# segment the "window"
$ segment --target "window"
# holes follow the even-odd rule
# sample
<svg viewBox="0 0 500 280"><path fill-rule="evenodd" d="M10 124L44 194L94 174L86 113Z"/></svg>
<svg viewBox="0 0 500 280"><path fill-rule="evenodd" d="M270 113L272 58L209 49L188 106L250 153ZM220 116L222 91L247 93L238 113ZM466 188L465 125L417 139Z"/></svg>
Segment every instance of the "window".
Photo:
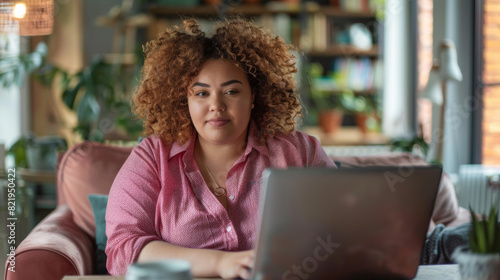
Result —
<svg viewBox="0 0 500 280"><path fill-rule="evenodd" d="M480 17L479 23L480 29L478 33L479 37L478 55L475 56L480 59L479 68L480 77L477 88L477 96L481 96L483 105L481 115L477 116L480 121L476 122L481 126L475 130L480 133L478 138L480 145L480 157L481 163L489 165L500 165L500 61L500 57L498 54L500 50L500 1L496 0L483 0L478 13Z"/></svg>

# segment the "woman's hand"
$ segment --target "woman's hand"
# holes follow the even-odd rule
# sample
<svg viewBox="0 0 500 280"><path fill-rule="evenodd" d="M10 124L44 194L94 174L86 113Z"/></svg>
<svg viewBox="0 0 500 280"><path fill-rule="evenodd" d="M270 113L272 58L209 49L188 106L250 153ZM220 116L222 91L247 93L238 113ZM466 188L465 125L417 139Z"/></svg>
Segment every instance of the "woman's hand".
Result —
<svg viewBox="0 0 500 280"><path fill-rule="evenodd" d="M246 279L250 277L254 262L254 253L253 249L248 251L234 252L222 252L218 260L216 269L218 273L221 277L225 279L238 278Z"/></svg>

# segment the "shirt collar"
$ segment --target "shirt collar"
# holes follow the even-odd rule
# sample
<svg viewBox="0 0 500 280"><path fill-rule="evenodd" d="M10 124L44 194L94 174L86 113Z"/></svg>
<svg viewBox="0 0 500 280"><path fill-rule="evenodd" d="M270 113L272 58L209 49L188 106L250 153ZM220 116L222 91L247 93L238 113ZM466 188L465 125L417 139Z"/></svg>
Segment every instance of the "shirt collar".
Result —
<svg viewBox="0 0 500 280"><path fill-rule="evenodd" d="M187 142L182 145L181 146L178 142L174 142L172 145L168 159L170 160L170 159L178 154L185 152L189 149L194 151L194 146L197 135L196 132L193 132L191 136L188 140Z"/></svg>
<svg viewBox="0 0 500 280"><path fill-rule="evenodd" d="M269 156L267 145L265 143L263 144L259 142L260 138L260 133L257 127L257 126L253 120L251 120L249 125L249 129L247 143L247 147L245 152L245 156L246 156L250 153L252 148L256 150L258 152L266 156Z"/></svg>
<svg viewBox="0 0 500 280"><path fill-rule="evenodd" d="M245 158L250 153L252 149L253 149L262 154L266 156L269 156L267 145L259 143L259 131L256 124L251 119L249 126L247 145L245 152ZM177 142L173 143L170 151L169 158L170 159L180 153L185 152L189 150L194 151L194 146L197 135L196 130L185 144L181 145Z"/></svg>

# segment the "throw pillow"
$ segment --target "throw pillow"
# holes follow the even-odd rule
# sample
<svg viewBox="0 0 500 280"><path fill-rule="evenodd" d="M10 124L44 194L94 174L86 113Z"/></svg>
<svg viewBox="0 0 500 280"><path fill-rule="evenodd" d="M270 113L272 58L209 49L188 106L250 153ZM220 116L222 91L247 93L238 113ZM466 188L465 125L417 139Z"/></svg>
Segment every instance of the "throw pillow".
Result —
<svg viewBox="0 0 500 280"><path fill-rule="evenodd" d="M108 200L108 195L94 194L88 194L88 198L90 202L94 216L95 222L95 238L98 250L105 250L107 239L106 232L105 234L106 228L106 223L105 218L106 208Z"/></svg>
<svg viewBox="0 0 500 280"><path fill-rule="evenodd" d="M105 249L107 241L105 216L108 198L108 195L94 194L89 194L88 196L92 209L94 215L95 223L95 236L97 247L94 258L94 274L101 275L109 274L106 268L106 263L107 257L105 253Z"/></svg>

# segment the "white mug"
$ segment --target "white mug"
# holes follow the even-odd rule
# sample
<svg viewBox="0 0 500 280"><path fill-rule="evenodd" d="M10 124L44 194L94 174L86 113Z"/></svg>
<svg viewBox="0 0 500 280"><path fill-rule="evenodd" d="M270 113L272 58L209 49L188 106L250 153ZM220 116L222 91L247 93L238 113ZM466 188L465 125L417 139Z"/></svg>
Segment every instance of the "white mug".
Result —
<svg viewBox="0 0 500 280"><path fill-rule="evenodd" d="M127 280L192 280L191 269L190 263L184 260L174 259L165 259L161 260L153 261L146 262L134 263L129 266L125 278Z"/></svg>

